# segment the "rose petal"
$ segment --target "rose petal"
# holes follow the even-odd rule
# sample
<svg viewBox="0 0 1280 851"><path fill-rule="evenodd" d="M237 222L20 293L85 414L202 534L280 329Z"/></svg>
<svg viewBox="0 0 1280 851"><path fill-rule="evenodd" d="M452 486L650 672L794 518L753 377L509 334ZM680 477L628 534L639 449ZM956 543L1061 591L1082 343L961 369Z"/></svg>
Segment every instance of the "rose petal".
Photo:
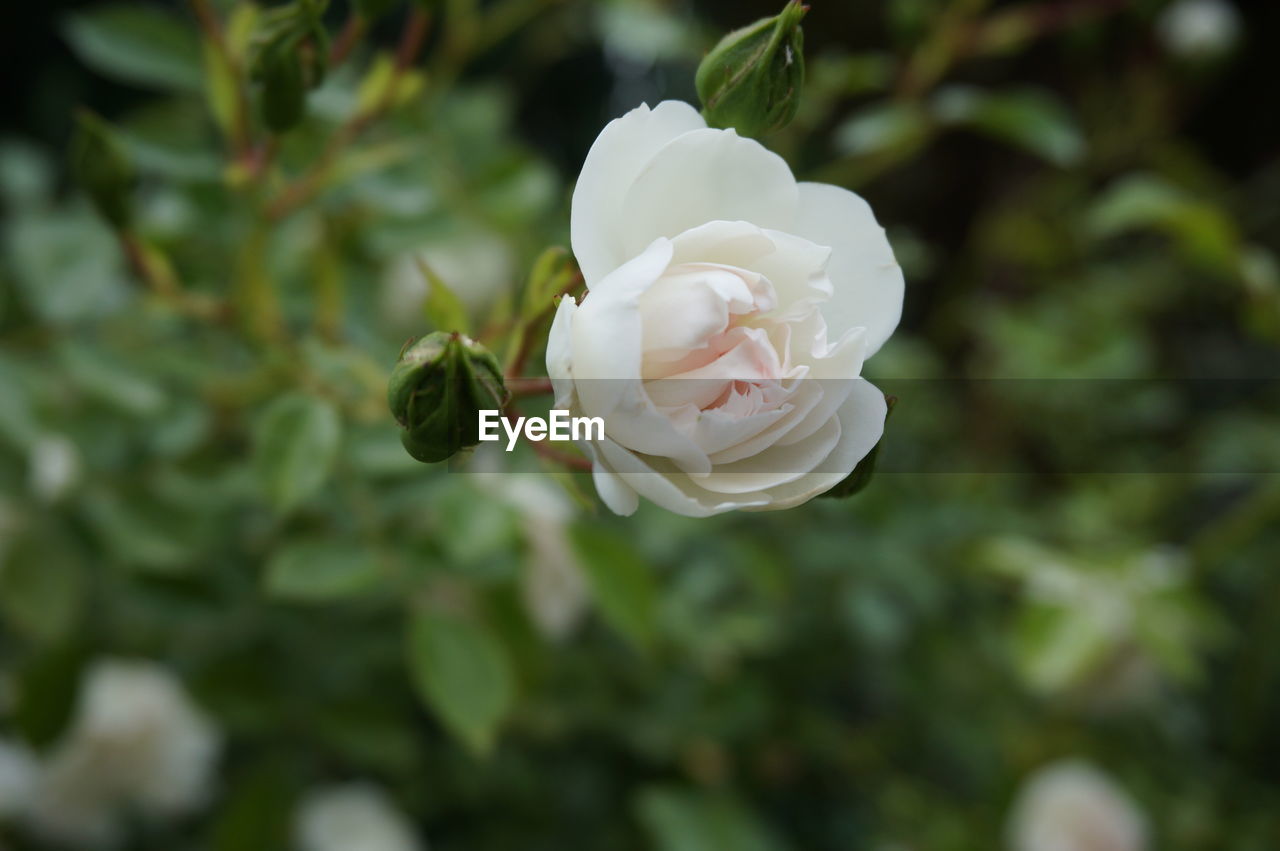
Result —
<svg viewBox="0 0 1280 851"><path fill-rule="evenodd" d="M637 510L639 503L639 496L635 490L598 460L592 467L593 482L601 499L610 510L621 516L629 516Z"/></svg>
<svg viewBox="0 0 1280 851"><path fill-rule="evenodd" d="M799 207L792 232L815 243L832 247L832 254L826 271L834 286L833 298L820 308L834 337L853 327L867 327L867 357L873 355L896 328L902 312L904 280L884 231L863 199L854 193L836 186L816 183L800 183L799 188Z"/></svg>
<svg viewBox="0 0 1280 851"><path fill-rule="evenodd" d="M767 496L757 494L735 497L711 493L693 485L685 475L664 459L643 459L607 439L597 443L597 448L609 471L637 493L667 510L689 517L705 517L747 507L765 507Z"/></svg>
<svg viewBox="0 0 1280 851"><path fill-rule="evenodd" d="M573 354L572 341L572 322L577 306L573 297L565 295L558 306L548 334L546 358L547 373L552 382L556 407L564 409L570 409L574 395L574 385L571 366Z"/></svg>
<svg viewBox="0 0 1280 851"><path fill-rule="evenodd" d="M716 220L743 220L765 228L787 229L794 221L798 195L796 184L785 161L753 140L742 138L732 131L705 129L690 131L671 140L656 153L631 185L622 204L622 220L625 224L624 248L633 254L658 236L674 237L691 228Z"/></svg>
<svg viewBox="0 0 1280 851"><path fill-rule="evenodd" d="M752 506L745 510L779 510L794 507L832 488L846 478L883 436L887 406L883 394L873 385L864 379L857 379L853 384L848 398L838 411L841 428L841 438L828 458L815 468L820 472L768 490L769 503L762 506Z"/></svg>
<svg viewBox="0 0 1280 851"><path fill-rule="evenodd" d="M701 263L711 263L746 269L754 268L755 261L775 250L774 242L760 227L745 221L729 221L717 220L704 223L684 231L672 239L674 250L672 264Z"/></svg>
<svg viewBox="0 0 1280 851"><path fill-rule="evenodd" d="M607 275L570 316L571 370L584 409L594 416L609 417L620 403L629 382L639 383L641 362L641 329L639 298L665 271L672 253L671 242L660 238L644 252Z"/></svg>
<svg viewBox="0 0 1280 851"><path fill-rule="evenodd" d="M787 445L775 444L760 452L731 464L715 466L706 476L691 475L692 479L703 488L717 493L738 494L750 493L774 488L812 474L817 467L829 458L841 438L841 425L839 419L831 417L806 441Z"/></svg>
<svg viewBox="0 0 1280 851"><path fill-rule="evenodd" d="M653 108L643 105L610 122L599 135L588 153L574 191L571 206L571 243L588 289L638 252L642 244L627 252L624 237L631 229L621 215L622 201L632 183L658 151L669 142L684 133L706 127L705 122L693 107L678 101L664 101Z"/></svg>

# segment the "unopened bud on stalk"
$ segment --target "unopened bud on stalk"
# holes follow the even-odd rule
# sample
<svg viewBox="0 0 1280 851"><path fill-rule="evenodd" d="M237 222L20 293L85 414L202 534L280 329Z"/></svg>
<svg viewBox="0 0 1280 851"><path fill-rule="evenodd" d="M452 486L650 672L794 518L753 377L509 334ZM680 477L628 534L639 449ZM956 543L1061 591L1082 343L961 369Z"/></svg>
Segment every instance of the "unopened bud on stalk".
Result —
<svg viewBox="0 0 1280 851"><path fill-rule="evenodd" d="M262 83L261 111L264 123L273 133L283 133L297 125L304 115L306 90L303 80L302 61L292 46L281 46L264 52L256 69L256 76Z"/></svg>
<svg viewBox="0 0 1280 851"><path fill-rule="evenodd" d="M132 167L108 125L98 115L82 109L78 114L76 127L70 147L71 167L74 177L88 195L99 214L117 229L127 228L131 218L131 192L134 175Z"/></svg>
<svg viewBox="0 0 1280 851"><path fill-rule="evenodd" d="M695 78L696 89L703 104L703 114L711 127L736 129L741 135L755 137L780 129L788 124L796 113L804 80L803 35L800 23L809 8L796 0L790 0L782 12L726 35L701 62Z"/></svg>
<svg viewBox="0 0 1280 851"><path fill-rule="evenodd" d="M404 429L400 437L406 450L417 460L429 463L446 460L461 450L479 444L478 411L501 409L509 398L497 359L484 347L461 334L441 331L429 334L405 349L391 375L388 386L388 401L392 414Z"/></svg>
<svg viewBox="0 0 1280 851"><path fill-rule="evenodd" d="M283 133L297 125L304 115L306 92L323 81L327 66L328 39L321 17L327 4L326 0L297 0L266 13L255 38L251 77L262 85L260 108L264 123L273 133Z"/></svg>

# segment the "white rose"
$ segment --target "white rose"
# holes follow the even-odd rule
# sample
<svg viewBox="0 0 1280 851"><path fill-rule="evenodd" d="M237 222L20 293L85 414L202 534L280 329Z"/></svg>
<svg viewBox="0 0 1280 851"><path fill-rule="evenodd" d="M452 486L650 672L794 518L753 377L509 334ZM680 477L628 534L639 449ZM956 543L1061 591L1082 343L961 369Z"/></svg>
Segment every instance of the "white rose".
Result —
<svg viewBox="0 0 1280 851"><path fill-rule="evenodd" d="M1217 56L1231 49L1239 39L1241 25L1239 12L1231 5L1223 0L1179 0L1163 10L1157 22L1157 31L1166 48L1179 57L1190 60L1208 59Z"/></svg>
<svg viewBox="0 0 1280 851"><path fill-rule="evenodd" d="M798 505L840 483L881 438L886 411L883 395L859 376L862 364L892 334L901 314L904 281L883 230L862 198L837 186L796 182L783 159L731 130L710 129L689 105L668 100L651 109L644 105L607 125L587 155L572 201L572 244L589 292L580 304L562 299L548 341L547 363L559 407L605 419L605 438L583 446L593 462L595 484L604 502L619 515L635 511L639 494L679 514L702 517L735 509L779 509Z"/></svg>
<svg viewBox="0 0 1280 851"><path fill-rule="evenodd" d="M32 794L38 771L38 764L35 757L27 747L21 743L0 738L0 820L19 813L26 807Z"/></svg>
<svg viewBox="0 0 1280 851"><path fill-rule="evenodd" d="M532 622L542 635L554 641L568 639L586 613L589 596L586 580L572 546L568 527L575 509L562 490L540 474L501 473L493 464L497 455L481 453L472 462L473 477L484 492L509 505L517 514L527 547L524 568L521 574L521 596Z"/></svg>
<svg viewBox="0 0 1280 851"><path fill-rule="evenodd" d="M1011 851L1141 851L1146 848L1148 831L1145 818L1131 798L1108 777L1088 764L1074 760L1064 760L1040 769L1026 782L1013 807L1008 826L1008 846Z"/></svg>
<svg viewBox="0 0 1280 851"><path fill-rule="evenodd" d="M130 810L155 819L175 818L190 812L207 801L219 746L219 736L206 716L190 699L181 683L166 669L151 662L112 660L99 661L85 673L71 725L41 768L26 818L35 831L57 841L97 847L115 845L123 831L123 819Z"/></svg>
<svg viewBox="0 0 1280 851"><path fill-rule="evenodd" d="M588 602L587 583L570 540L568 526L572 519L573 507L562 491L540 476L523 476L505 483L505 499L518 511L528 549L521 578L521 596L533 623L544 636L553 640L564 640L572 633L585 615Z"/></svg>
<svg viewBox="0 0 1280 851"><path fill-rule="evenodd" d="M358 782L320 789L308 795L301 804L295 819L295 843L299 851L422 851L426 846L418 840L408 819L389 801L384 793L370 785Z"/></svg>

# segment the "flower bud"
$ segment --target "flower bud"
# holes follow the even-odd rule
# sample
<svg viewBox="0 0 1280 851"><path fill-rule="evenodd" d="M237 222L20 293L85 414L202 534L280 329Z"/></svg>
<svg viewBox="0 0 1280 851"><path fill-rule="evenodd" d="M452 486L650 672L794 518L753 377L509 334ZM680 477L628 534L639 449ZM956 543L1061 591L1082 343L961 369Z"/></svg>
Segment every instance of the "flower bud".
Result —
<svg viewBox="0 0 1280 851"><path fill-rule="evenodd" d="M726 35L701 62L695 78L696 89L703 104L703 114L711 127L736 129L741 135L755 137L780 129L788 124L795 115L804 78L803 33L799 23L809 9L797 0L790 0L782 12Z"/></svg>
<svg viewBox="0 0 1280 851"><path fill-rule="evenodd" d="M406 450L417 460L429 463L445 460L461 450L479 444L478 411L502 409L508 396L497 359L481 345L456 332L433 332L405 349L391 375L388 386L388 401L392 414L404 429L401 438Z"/></svg>
<svg viewBox="0 0 1280 851"><path fill-rule="evenodd" d="M72 171L77 181L88 195L100 215L115 228L126 228L131 218L131 202L130 193L134 176L132 167L113 135L111 129L100 117L83 109L77 116L77 125L70 147Z"/></svg>
<svg viewBox="0 0 1280 851"><path fill-rule="evenodd" d="M301 59L294 50L282 47L267 51L261 60L258 73L263 85L261 101L261 112L264 123L273 133L283 133L294 127L304 115L306 90L304 86Z"/></svg>
<svg viewBox="0 0 1280 851"><path fill-rule="evenodd" d="M321 19L326 3L322 0L299 0L268 12L254 40L254 53L250 76L262 85L260 108L264 123L273 133L283 133L293 128L304 117L306 92L323 81L326 69L328 41Z"/></svg>

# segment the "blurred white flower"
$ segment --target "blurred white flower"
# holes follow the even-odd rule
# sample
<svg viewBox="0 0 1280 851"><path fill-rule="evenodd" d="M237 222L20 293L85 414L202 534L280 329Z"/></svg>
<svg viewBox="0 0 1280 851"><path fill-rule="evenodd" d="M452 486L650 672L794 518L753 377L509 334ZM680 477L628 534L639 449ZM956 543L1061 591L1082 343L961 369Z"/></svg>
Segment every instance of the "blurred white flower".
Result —
<svg viewBox="0 0 1280 851"><path fill-rule="evenodd" d="M1162 12L1157 22L1157 31L1166 48L1175 55L1184 59L1197 60L1221 55L1231 49L1238 41L1241 29L1240 15L1234 6L1224 0L1177 0Z"/></svg>
<svg viewBox="0 0 1280 851"><path fill-rule="evenodd" d="M60 434L48 434L40 437L31 448L28 461L28 479L31 492L41 503L54 503L64 497L79 481L81 473L81 460L79 451L71 440Z"/></svg>
<svg viewBox="0 0 1280 851"><path fill-rule="evenodd" d="M318 790L307 796L299 806L294 825L296 845L299 851L423 851L426 846L416 836L412 825L403 813L399 811L381 790L368 784L357 782Z"/></svg>
<svg viewBox="0 0 1280 851"><path fill-rule="evenodd" d="M985 556L991 568L1020 582L1024 597L1017 627L1011 632L1014 656L1021 675L1030 687L1046 695L1066 698L1099 712L1131 706L1157 696L1164 684L1193 681L1201 670L1200 651L1217 640L1220 625L1189 591L1189 561L1184 553L1172 547L1157 547L1135 552L1086 557L1054 550L1019 538L999 538L988 545Z"/></svg>
<svg viewBox="0 0 1280 851"><path fill-rule="evenodd" d="M546 637L553 640L563 640L571 634L585 615L589 596L586 581L569 537L568 527L575 510L565 493L540 474L502 473L492 470L475 474L481 489L508 504L516 512L527 547L525 568L521 575L521 596L534 626Z"/></svg>
<svg viewBox="0 0 1280 851"><path fill-rule="evenodd" d="M21 743L0 739L0 820L18 814L27 806L34 788L38 770L38 764L34 755Z"/></svg>
<svg viewBox="0 0 1280 851"><path fill-rule="evenodd" d="M33 831L56 841L94 847L114 844L121 836L123 817L129 812L153 819L173 818L195 810L207 800L220 741L217 732L171 673L159 665L142 661L102 660L86 671L70 727L44 762L26 817Z"/></svg>
<svg viewBox="0 0 1280 851"><path fill-rule="evenodd" d="M574 511L563 492L539 476L522 476L511 481L505 492L507 500L518 510L529 551L521 587L522 597L532 620L543 635L554 640L564 639L574 630L585 614L588 598L586 582L566 529Z"/></svg>
<svg viewBox="0 0 1280 851"><path fill-rule="evenodd" d="M1010 851L1141 851L1148 847L1148 828L1145 816L1130 796L1107 776L1092 766L1077 760L1062 760L1040 769L1025 782L1012 808L1008 824L1007 839Z"/></svg>
<svg viewBox="0 0 1280 851"><path fill-rule="evenodd" d="M489 306L513 285L514 263L510 248L500 236L484 230L468 230L460 234L428 243L416 251L406 253L393 260L383 280L380 296L380 309L384 320L390 327L421 333L424 303L430 287L414 258L424 261L436 275L449 286L471 313L476 314Z"/></svg>

